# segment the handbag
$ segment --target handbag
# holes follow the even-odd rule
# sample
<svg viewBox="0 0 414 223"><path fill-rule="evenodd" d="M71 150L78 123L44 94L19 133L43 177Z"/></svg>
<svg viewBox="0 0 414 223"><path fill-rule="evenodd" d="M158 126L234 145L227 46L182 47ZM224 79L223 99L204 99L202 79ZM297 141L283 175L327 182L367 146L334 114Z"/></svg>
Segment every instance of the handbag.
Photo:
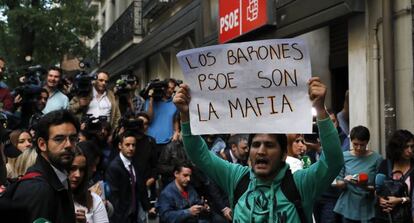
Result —
<svg viewBox="0 0 414 223"><path fill-rule="evenodd" d="M388 174L381 191L380 196L385 197L389 196L402 197L410 197L407 184L405 182L412 172L414 168L412 167L408 170L406 174L404 174L400 171L396 171L392 172L392 164L389 159L387 163ZM377 218L384 219L389 219L391 216L392 222L411 222L411 201L403 204L399 204L395 206L389 215L381 210L381 206L377 205ZM398 178L394 176L400 176Z"/></svg>

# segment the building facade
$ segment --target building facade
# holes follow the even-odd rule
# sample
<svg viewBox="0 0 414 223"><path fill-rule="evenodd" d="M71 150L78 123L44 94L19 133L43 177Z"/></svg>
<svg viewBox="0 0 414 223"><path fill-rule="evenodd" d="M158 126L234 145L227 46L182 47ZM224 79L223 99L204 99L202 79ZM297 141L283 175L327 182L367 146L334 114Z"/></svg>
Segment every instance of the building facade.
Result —
<svg viewBox="0 0 414 223"><path fill-rule="evenodd" d="M396 129L407 129L414 133L414 106L413 35L413 0L313 0L245 0L241 1L213 0L206 1L198 0L103 0L90 2L91 6L99 8L97 16L103 30L89 43L99 55L96 63L99 68L110 72L115 79L129 70L133 71L141 81L142 85L155 78L163 79L169 77L184 79L175 55L181 50L216 44L223 42L237 42L279 38L300 37L305 39L309 47L313 74L321 77L328 86L329 92L326 105L338 113L342 108L346 90L349 90L350 127L358 125L366 125L371 131L371 148L384 154L387 137ZM265 24L260 25L242 34L223 40L223 24L219 22L223 15L222 8L227 7L235 7L240 2L256 5L266 9L267 20Z"/></svg>

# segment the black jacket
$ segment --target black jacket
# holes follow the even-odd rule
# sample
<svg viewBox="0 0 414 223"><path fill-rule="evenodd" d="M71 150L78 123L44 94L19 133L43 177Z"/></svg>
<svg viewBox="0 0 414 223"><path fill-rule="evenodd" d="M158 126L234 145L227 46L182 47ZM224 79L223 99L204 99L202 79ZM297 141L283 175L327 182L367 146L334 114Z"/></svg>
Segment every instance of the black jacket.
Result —
<svg viewBox="0 0 414 223"><path fill-rule="evenodd" d="M157 164L158 160L156 146L155 139L149 136L145 135L137 137L136 148L135 154L133 158L133 162L135 163L137 168L140 172L144 179L145 180L146 180L152 177L156 179L157 177Z"/></svg>
<svg viewBox="0 0 414 223"><path fill-rule="evenodd" d="M189 161L189 159L186 153L182 144L183 143L177 142L171 142L162 150L159 158L158 161L157 169L162 178L162 182L164 187L166 186L175 179L174 174L174 168L177 164L182 162L185 161Z"/></svg>
<svg viewBox="0 0 414 223"><path fill-rule="evenodd" d="M41 217L46 219L54 223L75 223L75 216L74 205L71 192L61 183L49 162L40 155L38 155L36 162L33 166L29 168L27 172L37 172L41 174L41 176L26 180L20 182L13 196L13 201L23 204L26 204L30 214L30 222Z"/></svg>
<svg viewBox="0 0 414 223"><path fill-rule="evenodd" d="M131 200L132 197L129 171L125 167L119 155L112 160L112 161L106 171L105 176L105 181L109 184L110 190L109 200L112 204L114 208L114 213L110 220L111 222L116 223L129 223L136 222L137 217L137 213L132 211ZM144 210L149 210L150 206L147 191L142 178L139 171L134 163L131 163L135 166L136 184L136 196L137 202L139 202Z"/></svg>

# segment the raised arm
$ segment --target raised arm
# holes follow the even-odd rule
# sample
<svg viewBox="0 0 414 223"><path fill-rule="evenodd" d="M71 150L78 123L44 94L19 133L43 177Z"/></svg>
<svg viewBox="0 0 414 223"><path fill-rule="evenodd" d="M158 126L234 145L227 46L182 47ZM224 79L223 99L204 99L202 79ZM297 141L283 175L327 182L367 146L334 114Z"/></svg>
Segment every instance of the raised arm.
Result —
<svg viewBox="0 0 414 223"><path fill-rule="evenodd" d="M320 160L307 169L301 171L295 172L294 176L302 196L306 197L305 200L312 200L325 190L331 183L339 173L344 163L343 155L341 150L339 137L337 131L329 117L325 109L324 103L327 90L325 85L320 80L318 77L312 77L309 82L309 96L312 103L317 112L318 125L322 148L322 154Z"/></svg>

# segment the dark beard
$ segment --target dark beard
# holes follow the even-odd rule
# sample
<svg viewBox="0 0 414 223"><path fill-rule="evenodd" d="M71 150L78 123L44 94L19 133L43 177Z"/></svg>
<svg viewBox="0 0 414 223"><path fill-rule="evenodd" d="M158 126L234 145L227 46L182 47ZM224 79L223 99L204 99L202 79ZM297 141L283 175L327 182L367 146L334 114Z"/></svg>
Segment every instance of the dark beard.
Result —
<svg viewBox="0 0 414 223"><path fill-rule="evenodd" d="M50 163L56 168L62 171L64 170L69 171L71 167L74 157L74 152L69 151L65 151L65 155L68 154L69 154L73 157L70 159L66 161L60 156L64 154L62 154L57 156L53 154L52 155L48 149L47 151L47 156Z"/></svg>

